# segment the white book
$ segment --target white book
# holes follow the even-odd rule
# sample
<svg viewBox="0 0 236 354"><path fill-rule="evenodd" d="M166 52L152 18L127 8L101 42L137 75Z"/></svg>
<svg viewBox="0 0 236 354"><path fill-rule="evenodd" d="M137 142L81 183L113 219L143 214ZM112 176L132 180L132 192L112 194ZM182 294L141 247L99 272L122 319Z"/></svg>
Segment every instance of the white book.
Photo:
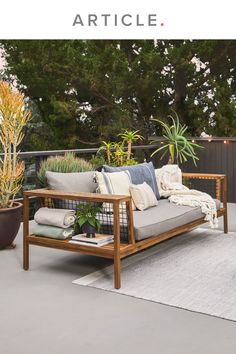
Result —
<svg viewBox="0 0 236 354"><path fill-rule="evenodd" d="M103 244L98 244L90 243L82 242L74 240L70 240L69 243L80 245L84 246L97 247L101 247L108 244L113 243L113 240L108 241L101 243Z"/></svg>
<svg viewBox="0 0 236 354"><path fill-rule="evenodd" d="M112 241L114 240L114 236L112 235L105 235L95 234L97 235L93 238L88 238L84 235L86 234L80 234L72 236L72 240L79 242L77 241L83 242L87 244L87 243L96 244L103 244L103 243L108 241Z"/></svg>
<svg viewBox="0 0 236 354"><path fill-rule="evenodd" d="M98 245L102 245L108 242L113 242L114 240L115 239L111 238L106 240L95 242L97 241L90 242L92 241L82 240L72 240L75 242L79 242L85 244Z"/></svg>

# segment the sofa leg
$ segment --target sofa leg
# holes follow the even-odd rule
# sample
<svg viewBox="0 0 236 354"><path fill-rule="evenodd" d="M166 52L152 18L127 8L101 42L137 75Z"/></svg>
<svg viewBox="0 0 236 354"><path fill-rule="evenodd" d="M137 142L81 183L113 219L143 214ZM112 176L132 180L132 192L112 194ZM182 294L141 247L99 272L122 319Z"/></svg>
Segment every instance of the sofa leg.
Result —
<svg viewBox="0 0 236 354"><path fill-rule="evenodd" d="M224 233L227 234L228 232L228 222L227 211L226 209L224 216Z"/></svg>
<svg viewBox="0 0 236 354"><path fill-rule="evenodd" d="M114 285L115 289L120 289L121 285L121 264L120 259L116 259L115 257L114 262Z"/></svg>
<svg viewBox="0 0 236 354"><path fill-rule="evenodd" d="M228 216L227 209L227 198L228 194L227 185L227 178L228 177L224 176L223 181L223 199L224 215L224 233L228 233L228 218L227 214Z"/></svg>
<svg viewBox="0 0 236 354"><path fill-rule="evenodd" d="M119 202L115 202L113 206L114 218L114 266L114 285L115 289L119 289L121 286L121 266L120 247L120 207Z"/></svg>
<svg viewBox="0 0 236 354"><path fill-rule="evenodd" d="M29 268L29 243L26 241L24 241L23 250L23 268L24 270L28 270Z"/></svg>
<svg viewBox="0 0 236 354"><path fill-rule="evenodd" d="M27 239L27 237L29 234L29 199L25 192L24 191L23 206L23 268L24 270L28 270L29 268L29 243Z"/></svg>

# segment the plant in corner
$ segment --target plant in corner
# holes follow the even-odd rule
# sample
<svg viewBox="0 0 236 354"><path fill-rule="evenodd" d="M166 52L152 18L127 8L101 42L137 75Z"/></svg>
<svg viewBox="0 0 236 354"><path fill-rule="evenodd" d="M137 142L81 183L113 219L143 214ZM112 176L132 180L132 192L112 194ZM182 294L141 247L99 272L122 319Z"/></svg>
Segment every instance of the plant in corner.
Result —
<svg viewBox="0 0 236 354"><path fill-rule="evenodd" d="M162 146L154 151L151 156L159 152L163 152L160 158L162 160L167 153L169 154L169 158L168 163L171 164L178 163L176 164L187 162L190 157L196 167L196 161L200 159L196 155L195 149L198 148L203 148L203 147L195 143L189 141L186 136L187 126L180 123L177 113L175 113L175 119L172 115L168 116L171 120L173 124L169 125L160 120L154 119L153 120L161 124L163 128L163 136L166 140L165 145Z"/></svg>
<svg viewBox="0 0 236 354"><path fill-rule="evenodd" d="M82 203L84 204L79 204L76 209L75 231L76 234L77 230L81 228L82 232L86 233L86 237L90 238L95 236L96 231L99 231L101 226L100 222L97 218L97 213L98 213L102 212L101 208L90 203Z"/></svg>
<svg viewBox="0 0 236 354"><path fill-rule="evenodd" d="M11 247L14 240L18 232L21 220L21 214L22 204L15 201L16 194L18 193L22 186L24 171L24 162L18 159L18 152L17 150L24 136L23 129L29 120L31 115L30 111L26 107L24 95L17 91L12 89L10 85L4 81L0 81L0 140L3 156L0 160L0 249Z"/></svg>

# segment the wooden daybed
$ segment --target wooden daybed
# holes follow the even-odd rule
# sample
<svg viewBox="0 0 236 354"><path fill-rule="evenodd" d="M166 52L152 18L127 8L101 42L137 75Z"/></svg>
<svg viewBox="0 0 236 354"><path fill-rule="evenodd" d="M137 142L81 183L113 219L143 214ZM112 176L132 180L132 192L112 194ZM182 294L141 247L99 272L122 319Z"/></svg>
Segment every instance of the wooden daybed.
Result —
<svg viewBox="0 0 236 354"><path fill-rule="evenodd" d="M24 192L24 208L23 231L24 238L23 257L23 268L28 271L29 265L29 246L34 245L82 253L106 258L114 260L114 285L117 290L121 287L121 259L163 241L188 231L204 223L204 217L192 221L172 229L170 231L159 234L157 229L157 235L136 242L134 231L134 227L133 212L131 202L131 197L119 195L105 195L93 193L72 193L46 189L37 189ZM105 202L113 204L114 222L113 228L114 234L114 243L100 247L95 247L80 245L69 243L69 240L58 240L50 238L41 237L29 234L29 197L45 198L93 202L101 203ZM194 179L215 180L216 191L215 192L216 199L220 200L222 203L217 212L219 217L224 216L224 232L228 233L227 216L227 180L225 175L221 174L182 173L185 179ZM126 203L128 239L126 243L120 240L120 203Z"/></svg>

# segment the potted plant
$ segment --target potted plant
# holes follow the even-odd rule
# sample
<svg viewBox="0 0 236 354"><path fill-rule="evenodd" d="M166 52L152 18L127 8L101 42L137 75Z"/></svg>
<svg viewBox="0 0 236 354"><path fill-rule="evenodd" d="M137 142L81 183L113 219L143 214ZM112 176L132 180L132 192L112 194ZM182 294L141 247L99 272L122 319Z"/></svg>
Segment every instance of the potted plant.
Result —
<svg viewBox="0 0 236 354"><path fill-rule="evenodd" d="M90 238L95 237L95 233L100 230L101 225L98 219L97 218L97 213L102 212L101 208L90 203L84 203L86 204L81 204L77 206L76 211L75 229L75 233L77 233L78 228L82 230L83 233L86 233L86 237Z"/></svg>
<svg viewBox="0 0 236 354"><path fill-rule="evenodd" d="M21 220L22 204L14 200L22 185L24 172L24 162L18 159L18 152L17 150L24 136L23 129L29 120L31 115L30 111L26 107L24 96L20 92L13 90L9 84L3 81L0 81L0 148L3 156L0 159L0 249L11 247L14 240L18 232Z"/></svg>

